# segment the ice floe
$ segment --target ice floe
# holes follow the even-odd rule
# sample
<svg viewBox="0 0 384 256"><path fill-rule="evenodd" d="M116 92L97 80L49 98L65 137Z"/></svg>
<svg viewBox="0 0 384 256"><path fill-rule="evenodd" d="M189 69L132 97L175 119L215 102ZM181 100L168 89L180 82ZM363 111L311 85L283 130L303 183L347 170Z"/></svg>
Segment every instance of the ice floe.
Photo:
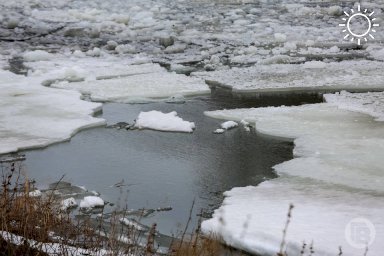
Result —
<svg viewBox="0 0 384 256"><path fill-rule="evenodd" d="M225 132L225 129L217 128L219 129L214 130L213 133L216 134L221 134Z"/></svg>
<svg viewBox="0 0 384 256"><path fill-rule="evenodd" d="M114 56L106 55L101 60L94 57L80 57L80 58L58 54L54 61L40 61L26 64L30 70L27 76L34 77L40 77L44 80L43 85L52 87L79 91L83 94L89 95L93 101L100 101L104 102L109 101L128 103L143 101L150 101L156 99L165 99L174 96L189 96L205 94L210 92L208 87L202 79L169 72L158 64L146 63L148 59L141 55L136 55L130 58L122 58Z"/></svg>
<svg viewBox="0 0 384 256"><path fill-rule="evenodd" d="M0 75L2 79L0 83L1 88L0 93L0 154L6 153L28 148L41 147L68 139L80 129L88 127L103 125L106 122L102 119L91 117L101 106L100 104L81 101L79 92L47 88L40 85L41 80L37 79L28 79L23 76L13 74L8 71L0 71Z"/></svg>
<svg viewBox="0 0 384 256"><path fill-rule="evenodd" d="M379 96L375 94L355 94L342 93L334 95L327 95L328 103L290 107L277 107L227 110L206 112L207 116L230 120L244 120L255 125L258 132L270 135L294 140L295 146L294 152L295 158L273 167L280 177L253 187L235 188L228 192L222 206L214 213L213 218L204 222L202 226L204 232L214 232L220 236L230 245L252 252L271 255L278 252L286 219L287 210L290 203L295 205L286 240L288 256L299 254L303 241L309 244L313 241L315 253L321 255L336 255L340 245L345 255L363 255L365 248L364 241L353 240L350 227L355 224L356 218L364 218L373 224L375 231L375 237L369 237L374 231L367 229L368 237L365 237L371 255L379 255L384 248L381 242L384 238L384 223L381 215L384 210L384 191L382 185L384 181L383 161L384 143L384 123L375 121L370 116L342 109L343 108L373 114L382 113L383 106L372 104Z"/></svg>
<svg viewBox="0 0 384 256"><path fill-rule="evenodd" d="M162 131L179 132L183 132L192 133L195 128L195 124L192 122L186 121L178 116L176 110L169 113L161 113L163 112L153 110L148 112L141 112L136 120L135 127L142 129L150 129Z"/></svg>
<svg viewBox="0 0 384 256"><path fill-rule="evenodd" d="M79 203L80 208L86 208L103 207L104 205L104 200L101 198L97 196L86 196L80 201L80 205Z"/></svg>
<svg viewBox="0 0 384 256"><path fill-rule="evenodd" d="M225 122L224 122L220 125L222 129L228 130L234 128L238 126L238 123L233 121L227 121Z"/></svg>
<svg viewBox="0 0 384 256"><path fill-rule="evenodd" d="M162 71L162 72L139 74L120 78L97 80L93 81L75 82L71 83L66 81L53 84L50 86L58 88L77 90L84 94L89 94L91 99L94 101L100 101L104 102L109 101L124 103L128 103L142 101L146 101L156 99L165 99L175 95L190 96L205 94L210 92L204 81L198 78L193 78L178 74Z"/></svg>
<svg viewBox="0 0 384 256"><path fill-rule="evenodd" d="M377 70L384 69L384 62L361 60L334 62L327 63L318 61L313 61L295 65L288 64L257 65L247 68L232 68L231 70L208 72L197 72L192 75L204 78L210 85L231 88L234 92L238 91L240 92L285 91L288 89L325 90L330 89L336 90L345 89L358 89L367 91L370 89L383 89L382 74Z"/></svg>
<svg viewBox="0 0 384 256"><path fill-rule="evenodd" d="M72 208L79 206L78 205L75 199L76 198L71 197L66 199L65 199L60 202L61 208L61 210L66 210Z"/></svg>

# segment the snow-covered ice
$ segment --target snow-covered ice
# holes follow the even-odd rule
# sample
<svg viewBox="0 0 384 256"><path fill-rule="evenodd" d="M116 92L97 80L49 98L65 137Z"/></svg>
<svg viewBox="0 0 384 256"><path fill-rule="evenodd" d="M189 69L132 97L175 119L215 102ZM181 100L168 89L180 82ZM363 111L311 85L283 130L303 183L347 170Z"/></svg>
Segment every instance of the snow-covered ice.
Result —
<svg viewBox="0 0 384 256"><path fill-rule="evenodd" d="M53 143L63 141L68 139L81 128L103 125L106 122L102 119L92 117L93 113L98 110L101 106L100 104L82 101L78 92L47 88L40 85L41 80L37 79L29 79L23 76L0 70L0 75L1 79L0 84L1 88L0 93L0 154L16 151L22 149L38 147L43 147Z"/></svg>
<svg viewBox="0 0 384 256"><path fill-rule="evenodd" d="M51 87L77 90L85 94L89 94L92 100L97 101L111 101L115 102L128 103L140 101L146 101L156 99L165 99L175 95L189 96L205 94L209 93L209 89L202 79L188 77L184 75L171 73L164 71L161 72L140 74L113 79L108 79L70 83L66 81L53 84Z"/></svg>
<svg viewBox="0 0 384 256"><path fill-rule="evenodd" d="M227 121L225 122L224 122L220 125L222 129L228 130L234 128L238 126L238 123L233 121Z"/></svg>
<svg viewBox="0 0 384 256"><path fill-rule="evenodd" d="M101 198L97 196L86 196L80 201L80 205L79 203L80 208L86 208L103 207L104 205L104 200Z"/></svg>
<svg viewBox="0 0 384 256"><path fill-rule="evenodd" d="M355 90L383 89L384 47L384 30L379 29L367 47L360 48L349 42L342 42L342 34L337 26L345 8L353 8L354 2L343 3L343 8L333 1L269 1L243 0L159 1L135 0L130 1L34 0L0 1L1 38L0 51L0 154L27 148L46 146L52 143L68 139L79 129L104 124L104 120L91 116L101 105L80 100L80 92L94 101L135 102L146 102L160 99L174 102L186 96L209 93L204 81L230 88L235 92L283 92L293 89L300 91ZM289 202L295 202L294 217L288 232L289 252L299 247L303 238L309 243L313 238L318 255L337 254L337 246L342 244L345 255L364 255L361 251L350 248L343 239L343 228L352 217L363 216L375 223L377 237L368 254L379 254L384 250L377 241L383 240L383 222L378 216L383 212L382 193L382 158L383 147L382 124L360 113L370 114L378 121L383 120L382 93L353 94L343 93L325 96L326 103L313 106L270 108L213 112L208 114L223 119L249 122L258 132L294 140L296 158L274 167L280 178L266 182L257 187L236 188L228 192L224 204L211 221L204 222L203 229L219 232L228 243L246 250L276 254ZM162 122L165 115L179 124L171 129L193 130L193 123L185 121L170 112L151 122L153 126L168 129ZM28 76L15 75L5 70L10 69L10 62L22 58ZM364 1L363 6L375 11L376 21L380 23L384 20L381 3ZM199 70L190 76L172 73L155 63L160 63L178 73L188 73ZM225 226L220 226L220 214L224 215ZM246 232L242 229L244 222L249 222ZM251 127L241 122L247 131Z"/></svg>
<svg viewBox="0 0 384 256"><path fill-rule="evenodd" d="M179 132L183 132L192 133L195 128L194 122L190 122L184 120L178 116L176 110L168 113L163 113L159 111L154 110L147 112L141 112L136 120L135 127L142 129L150 129L162 131Z"/></svg>
<svg viewBox="0 0 384 256"><path fill-rule="evenodd" d="M384 89L384 85L382 82L382 74L377 70L384 69L384 62L360 60L354 60L352 61L333 62L328 63L317 61L313 61L295 65L288 64L257 65L247 68L232 68L231 70L208 72L199 72L193 73L194 76L203 78L213 85L217 85L230 88L235 92L244 92L287 91L287 89L321 90L332 89L360 89L364 90L375 89Z"/></svg>
<svg viewBox="0 0 384 256"><path fill-rule="evenodd" d="M27 61L36 61L49 60L53 58L53 55L45 51L40 50L37 50L33 51L25 52L23 55L24 60Z"/></svg>
<svg viewBox="0 0 384 256"><path fill-rule="evenodd" d="M144 231L147 229L142 225L140 224L136 221L132 219L126 218L120 218L120 222L125 225L139 231Z"/></svg>
<svg viewBox="0 0 384 256"><path fill-rule="evenodd" d="M65 210L76 207L78 206L77 201L76 202L75 198L71 197L66 199L65 199L60 202L61 208L61 210Z"/></svg>
<svg viewBox="0 0 384 256"><path fill-rule="evenodd" d="M225 129L217 128L219 129L214 130L213 133L216 134L221 134L225 132Z"/></svg>
<svg viewBox="0 0 384 256"><path fill-rule="evenodd" d="M308 244L313 240L315 253L321 255L335 255L338 251L338 247L342 245L343 255L362 255L365 250L352 247L346 240L346 225L355 218L365 218L374 224L376 236L372 244L369 244L369 254L379 255L384 248L381 242L384 238L384 222L381 215L384 210L383 192L384 174L383 170L384 162L384 123L376 121L370 116L355 112L357 106L364 107L362 113L382 113L383 105L364 104L364 102L373 102L377 95L373 94L359 94L355 96L345 93L335 95L326 95L330 103L326 103L293 107L277 107L225 110L206 112L208 116L221 119L244 120L256 126L257 132L283 138L295 140L294 159L274 166L275 171L281 176L276 179L264 182L256 187L235 188L228 192L222 206L214 213L213 218L204 222L202 226L204 232L213 232L218 234L230 245L252 252L271 255L278 253L289 203L294 203L292 222L289 227L287 237L288 256L299 254L303 240Z"/></svg>
<svg viewBox="0 0 384 256"><path fill-rule="evenodd" d="M30 192L29 191L29 196L32 197L39 197L43 194L42 193L40 190L36 189L34 190Z"/></svg>
<svg viewBox="0 0 384 256"><path fill-rule="evenodd" d="M56 54L54 60L50 61L40 61L25 63L30 70L28 74L29 77L42 77L42 84L56 88L75 90L87 95L94 101L100 101L104 102L109 101L128 103L144 101L150 101L156 99L165 99L175 95L180 96L191 96L196 95L207 94L211 91L202 79L169 72L158 64L154 64L144 56L138 55L128 58L120 57L105 53L102 59L91 57L78 57L73 54Z"/></svg>

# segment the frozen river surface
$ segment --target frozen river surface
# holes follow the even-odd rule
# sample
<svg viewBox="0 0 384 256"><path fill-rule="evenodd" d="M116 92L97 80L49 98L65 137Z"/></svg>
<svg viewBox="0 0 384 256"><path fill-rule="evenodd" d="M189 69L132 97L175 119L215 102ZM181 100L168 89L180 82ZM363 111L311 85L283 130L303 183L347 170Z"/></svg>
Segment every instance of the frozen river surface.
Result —
<svg viewBox="0 0 384 256"><path fill-rule="evenodd" d="M383 93L365 93L370 90L383 91L384 34L382 1L363 1L359 4L352 1L168 1L164 0L152 1L15 0L0 2L0 154L46 146L69 139L82 128L99 127L81 133L69 142L28 153L28 167L43 183L57 180L63 172L75 183L81 183L92 189L99 189L112 202L119 192L109 187L122 179L130 185L128 197L133 207L161 207L170 204L175 210L162 214L163 229L185 220L193 197L198 197L196 208L218 208L211 219L203 223L203 231L217 233L230 245L252 252L270 255L278 252L289 203L295 204L293 219L288 232L286 249L290 255L298 254L304 240L309 244L313 239L315 251L322 255L336 255L340 245L344 255L363 255L368 243L368 255L379 255L384 251L383 192ZM212 102L206 98L189 100L184 104L167 104L163 101L183 102L185 97L209 94L208 84L214 88L222 87L227 94L259 96L264 93L281 95L288 91L302 92L333 92L341 89L363 92L359 94L343 93L325 96L327 103L290 107L266 108L250 108L272 104L230 105ZM101 127L107 122L132 121L144 110L176 111L184 120L195 122L196 130L191 134L117 130ZM244 119L253 126L250 133L240 126L223 134L212 134L221 121L202 116L205 110L208 116L220 119L240 121ZM357 34L368 30L367 40L346 36L339 24L347 22ZM289 144L257 136L254 131L294 141L293 159L286 162L291 156ZM370 22L381 26L367 26L367 19L353 19L349 24L346 18L359 11L371 15ZM265 179L274 177L270 169L275 164L274 168L279 177L254 186ZM92 117L104 104L104 116ZM214 110L234 107L243 109L218 112ZM115 105L118 103L151 103L146 105ZM228 190L224 203L220 205L223 190ZM176 189L179 197L174 197Z"/></svg>

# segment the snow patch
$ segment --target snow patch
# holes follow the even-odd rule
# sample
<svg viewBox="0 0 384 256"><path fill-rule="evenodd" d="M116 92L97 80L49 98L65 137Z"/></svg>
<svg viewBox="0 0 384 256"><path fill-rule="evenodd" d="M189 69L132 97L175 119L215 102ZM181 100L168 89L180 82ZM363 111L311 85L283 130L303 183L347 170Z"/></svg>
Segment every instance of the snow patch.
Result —
<svg viewBox="0 0 384 256"><path fill-rule="evenodd" d="M68 209L77 207L78 205L75 199L76 198L71 197L66 199L65 199L61 201L60 206L61 204L61 210L66 210Z"/></svg>

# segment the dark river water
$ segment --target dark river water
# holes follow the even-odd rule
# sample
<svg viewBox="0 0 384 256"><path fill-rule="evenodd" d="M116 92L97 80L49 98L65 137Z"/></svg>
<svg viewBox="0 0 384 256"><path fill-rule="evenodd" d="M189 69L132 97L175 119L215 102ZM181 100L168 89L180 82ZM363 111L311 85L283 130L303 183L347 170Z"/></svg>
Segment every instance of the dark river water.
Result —
<svg viewBox="0 0 384 256"><path fill-rule="evenodd" d="M185 120L196 122L196 129L193 134L163 132L148 130L128 130L102 127L81 131L68 142L61 143L38 150L27 151L26 169L29 177L37 180L42 187L58 180L65 174L64 180L99 192L104 200L131 209L145 208L172 207L172 211L158 212L140 220L147 225L156 222L160 231L165 234L175 234L184 228L194 199L195 203L190 229L196 226L200 210L204 209L204 215L208 215L223 202L222 193L234 187L253 185L275 177L272 166L292 158L292 143L258 135L254 131L246 132L241 126L218 135L211 133L223 122L204 116L203 111L222 109L266 105L262 102L248 101L240 102L228 99L216 99L206 96L187 100L184 104L155 103L134 105L109 103L104 104L102 116L110 125L121 121L132 122L141 111L159 110L164 112L175 111ZM129 186L117 188L112 185L122 180ZM277 105L271 100L268 105Z"/></svg>

